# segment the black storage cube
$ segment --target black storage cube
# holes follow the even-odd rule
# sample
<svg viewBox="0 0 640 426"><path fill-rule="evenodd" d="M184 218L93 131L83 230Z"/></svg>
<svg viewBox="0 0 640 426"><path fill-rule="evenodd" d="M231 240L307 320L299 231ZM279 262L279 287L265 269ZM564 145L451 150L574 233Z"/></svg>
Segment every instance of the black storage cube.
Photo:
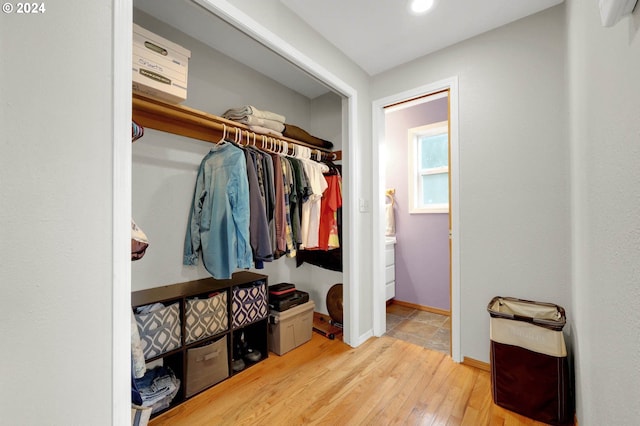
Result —
<svg viewBox="0 0 640 426"><path fill-rule="evenodd" d="M506 297L493 297L487 308L490 315L492 397L497 405L536 420L554 425L573 424L574 407L569 360L562 330L566 322L565 310L557 305Z"/></svg>

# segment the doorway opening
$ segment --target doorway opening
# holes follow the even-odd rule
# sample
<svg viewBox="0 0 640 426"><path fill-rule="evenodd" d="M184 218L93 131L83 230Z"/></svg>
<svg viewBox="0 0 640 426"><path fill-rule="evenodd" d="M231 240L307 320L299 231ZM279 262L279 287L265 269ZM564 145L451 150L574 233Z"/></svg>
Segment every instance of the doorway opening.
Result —
<svg viewBox="0 0 640 426"><path fill-rule="evenodd" d="M373 105L373 122L375 143L373 189L378 204L373 213L374 230L374 334L380 336L387 331L386 305L389 298L387 262L388 257L388 224L385 200L389 191L395 193L396 238L398 262L395 266L395 279L400 281L400 286L396 285L395 298L408 309L428 310L432 313L450 315L450 353L454 361L460 362L459 257L459 166L458 149L457 78L455 77L377 100ZM441 334L446 330L437 330Z"/></svg>

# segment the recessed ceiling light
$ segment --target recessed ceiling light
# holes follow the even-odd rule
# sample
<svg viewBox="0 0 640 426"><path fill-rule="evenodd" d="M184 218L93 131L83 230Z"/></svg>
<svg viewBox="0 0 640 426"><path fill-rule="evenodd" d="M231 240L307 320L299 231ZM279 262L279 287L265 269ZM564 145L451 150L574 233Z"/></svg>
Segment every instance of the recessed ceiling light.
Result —
<svg viewBox="0 0 640 426"><path fill-rule="evenodd" d="M409 0L409 10L412 14L416 14L416 15L425 13L431 9L434 6L435 0Z"/></svg>

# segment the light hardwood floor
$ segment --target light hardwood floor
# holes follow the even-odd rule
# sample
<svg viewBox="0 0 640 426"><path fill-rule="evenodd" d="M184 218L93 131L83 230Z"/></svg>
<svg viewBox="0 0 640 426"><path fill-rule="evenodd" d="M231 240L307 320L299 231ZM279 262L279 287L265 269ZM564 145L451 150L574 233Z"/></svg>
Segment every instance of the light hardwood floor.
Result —
<svg viewBox="0 0 640 426"><path fill-rule="evenodd" d="M339 340L330 340L313 332L311 341L282 356L270 354L268 359L217 385L151 421L151 426L170 425L326 425L466 425L472 426L493 425L544 425L493 405L491 397L489 372L455 363L445 354L387 336L372 338L357 348L351 348Z"/></svg>

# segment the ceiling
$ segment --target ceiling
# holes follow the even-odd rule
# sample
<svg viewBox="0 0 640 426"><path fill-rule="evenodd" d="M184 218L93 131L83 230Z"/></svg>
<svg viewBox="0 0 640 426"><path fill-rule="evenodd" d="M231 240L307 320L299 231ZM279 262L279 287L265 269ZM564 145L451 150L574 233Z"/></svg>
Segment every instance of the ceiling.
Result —
<svg viewBox="0 0 640 426"><path fill-rule="evenodd" d="M433 9L427 14L416 16L408 12L407 0L309 0L279 0L372 76L417 58L561 3L564 0L437 0Z"/></svg>
<svg viewBox="0 0 640 426"><path fill-rule="evenodd" d="M437 0L434 9L426 15L415 16L408 13L405 0L375 0L375 8L370 0L279 0L283 4L372 76L417 58L561 3L561 0ZM135 7L170 25L311 99L328 92L328 88L298 68L191 1L159 0L134 0Z"/></svg>

